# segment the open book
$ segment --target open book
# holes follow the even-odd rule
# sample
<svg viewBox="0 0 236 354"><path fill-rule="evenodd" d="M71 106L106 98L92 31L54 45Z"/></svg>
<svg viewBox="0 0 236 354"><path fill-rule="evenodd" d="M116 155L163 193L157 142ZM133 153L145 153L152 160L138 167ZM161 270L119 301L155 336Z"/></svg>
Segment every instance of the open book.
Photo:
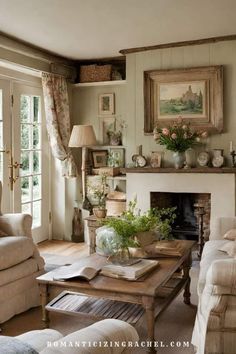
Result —
<svg viewBox="0 0 236 354"><path fill-rule="evenodd" d="M132 265L124 266L116 265L112 264L108 264L102 267L101 272L100 274L111 277L116 278L121 278L129 280L135 280L139 278L153 269L156 268L159 262L155 260L153 260L141 259L141 260Z"/></svg>
<svg viewBox="0 0 236 354"><path fill-rule="evenodd" d="M91 267L81 267L77 268L73 265L71 266L60 267L55 273L53 277L54 280L59 281L63 281L70 280L74 278L79 279L90 281L92 279L99 273L100 269L96 269Z"/></svg>

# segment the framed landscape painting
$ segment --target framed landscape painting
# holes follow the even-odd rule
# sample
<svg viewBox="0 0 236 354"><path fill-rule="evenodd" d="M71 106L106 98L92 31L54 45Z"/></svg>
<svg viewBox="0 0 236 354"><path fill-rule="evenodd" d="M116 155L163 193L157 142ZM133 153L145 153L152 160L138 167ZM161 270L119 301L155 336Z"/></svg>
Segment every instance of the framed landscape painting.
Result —
<svg viewBox="0 0 236 354"><path fill-rule="evenodd" d="M223 128L223 91L222 66L212 66L210 67L204 67L184 69L168 70L157 70L144 72L144 105L145 111L144 130L145 134L152 134L153 130L156 125L160 127L172 124L180 115L186 122L190 122L192 126L202 129L214 132L221 132Z"/></svg>
<svg viewBox="0 0 236 354"><path fill-rule="evenodd" d="M204 80L200 81L194 81L170 83L160 83L158 86L158 107L159 111L158 113L159 119L171 118L175 118L180 115L184 118L186 116L189 118L202 117L207 117L208 104L207 99L207 82Z"/></svg>

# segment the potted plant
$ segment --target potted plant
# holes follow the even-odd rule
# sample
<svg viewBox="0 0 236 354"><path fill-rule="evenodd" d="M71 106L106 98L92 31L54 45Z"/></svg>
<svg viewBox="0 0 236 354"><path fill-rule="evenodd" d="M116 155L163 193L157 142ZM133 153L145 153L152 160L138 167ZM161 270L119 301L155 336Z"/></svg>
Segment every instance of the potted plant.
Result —
<svg viewBox="0 0 236 354"><path fill-rule="evenodd" d="M108 193L109 189L108 185L107 184L107 175L103 173L100 177L100 179L97 183L89 184L88 183L88 188L89 192L96 200L96 205L93 209L93 214L98 218L105 218L107 213L106 204L106 197Z"/></svg>
<svg viewBox="0 0 236 354"><path fill-rule="evenodd" d="M167 150L173 151L173 155L175 167L178 169L183 167L185 160L185 151L188 149L201 142L201 138L207 138L207 131L198 131L191 128L190 123L184 123L182 118L180 116L174 123L173 125L169 126L163 128L155 127L154 132L154 140L159 144L165 146Z"/></svg>
<svg viewBox="0 0 236 354"><path fill-rule="evenodd" d="M102 221L102 224L107 226L98 232L96 241L97 247L102 253L102 247L106 250L105 254L107 255L110 253L113 261L123 264L127 264L129 261L129 252L130 248L136 248L145 243L154 241L154 239L171 239L171 225L175 218L175 213L174 215L175 208L159 209L151 209L141 215L139 210L136 212L136 200L129 202L128 210L123 213L121 217L117 218L108 218Z"/></svg>

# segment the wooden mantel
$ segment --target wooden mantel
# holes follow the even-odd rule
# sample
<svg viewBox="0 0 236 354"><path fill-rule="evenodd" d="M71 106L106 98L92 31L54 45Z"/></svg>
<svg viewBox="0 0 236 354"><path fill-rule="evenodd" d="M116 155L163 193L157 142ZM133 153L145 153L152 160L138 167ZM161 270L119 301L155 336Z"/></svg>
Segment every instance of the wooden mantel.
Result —
<svg viewBox="0 0 236 354"><path fill-rule="evenodd" d="M186 168L181 169L169 168L162 168L142 167L144 168L138 167L134 167L130 168L122 168L120 172L125 174L128 173L222 173L226 174L227 173L231 173L236 174L236 168L230 167L217 168L211 167L206 167Z"/></svg>

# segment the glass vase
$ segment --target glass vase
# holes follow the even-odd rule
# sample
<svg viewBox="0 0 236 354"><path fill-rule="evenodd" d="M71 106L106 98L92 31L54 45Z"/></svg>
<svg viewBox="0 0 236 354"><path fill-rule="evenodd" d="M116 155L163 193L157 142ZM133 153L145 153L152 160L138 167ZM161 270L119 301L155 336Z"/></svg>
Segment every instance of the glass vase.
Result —
<svg viewBox="0 0 236 354"><path fill-rule="evenodd" d="M113 253L112 255L108 257L108 261L109 261L114 264L121 265L128 265L132 263L130 253L128 248L126 247L122 248L120 248Z"/></svg>

